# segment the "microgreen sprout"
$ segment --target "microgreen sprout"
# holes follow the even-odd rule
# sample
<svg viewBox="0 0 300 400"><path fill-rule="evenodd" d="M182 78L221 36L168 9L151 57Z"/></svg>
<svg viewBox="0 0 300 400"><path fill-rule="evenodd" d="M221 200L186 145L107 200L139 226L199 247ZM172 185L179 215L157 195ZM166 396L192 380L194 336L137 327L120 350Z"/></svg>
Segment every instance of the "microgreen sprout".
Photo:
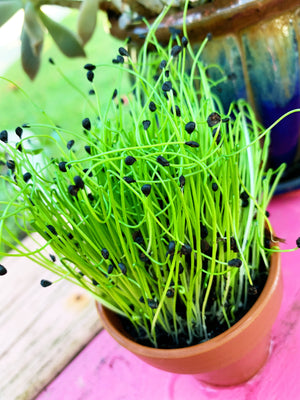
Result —
<svg viewBox="0 0 300 400"><path fill-rule="evenodd" d="M246 312L251 298L261 291L260 282L267 278L271 252L279 251L277 238L272 233L266 210L275 188L284 170L284 164L275 171L266 169L270 132L257 122L250 106L243 99L231 104L229 112L225 115L219 100L209 89L216 84L209 79L199 53L195 55L186 37L176 36L166 49L159 44L151 28L135 63L126 48L120 47L117 56L109 66L118 72L118 82L112 85L113 98L126 95L127 105L118 107L110 94L107 102L100 101L96 86L94 90L99 115L94 115L94 105L70 140L65 140L64 129L50 124L25 124L15 131L21 140L22 152L9 142L6 129L0 133L0 148L7 153L8 173L1 178L11 185L14 194L4 202L5 210L0 219L0 236L3 243L16 250L16 256L24 255L58 275L86 289L100 302L131 321L137 332L143 330L152 346L159 346L162 331L173 345L198 343L214 335L214 325L225 330L237 321L238 316ZM56 144L55 160L42 151L39 161L29 151L30 137L21 133L31 126ZM35 251L15 246L21 242L5 223L12 216L27 234L38 232L46 244ZM92 83L95 69L99 73L109 65L86 64L84 73ZM187 53L192 61L191 73L185 72L184 64ZM131 76L132 86L122 85L126 76ZM43 255L50 245L55 256ZM156 48L155 54L147 51L149 43ZM43 288L51 285L51 281L41 280ZM0 276L8 272L1 264ZM47 129L55 130L56 136L49 135ZM295 248L300 247L299 237Z"/></svg>

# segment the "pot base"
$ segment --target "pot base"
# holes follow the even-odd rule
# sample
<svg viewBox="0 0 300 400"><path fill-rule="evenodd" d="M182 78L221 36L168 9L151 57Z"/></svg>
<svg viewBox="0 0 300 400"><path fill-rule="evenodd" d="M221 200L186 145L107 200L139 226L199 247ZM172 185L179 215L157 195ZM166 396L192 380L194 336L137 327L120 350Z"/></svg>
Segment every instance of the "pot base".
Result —
<svg viewBox="0 0 300 400"><path fill-rule="evenodd" d="M212 386L217 387L233 386L245 383L256 375L264 366L268 359L270 352L270 336L266 336L256 347L256 348L248 353L241 359L227 367L205 373L194 375L194 378L202 383Z"/></svg>
<svg viewBox="0 0 300 400"><path fill-rule="evenodd" d="M263 366L268 358L270 345L271 329L280 308L283 290L283 284L281 272L280 253L274 253L271 258L271 263L268 278L262 293L249 312L240 320L225 332L203 343L185 348L173 349L161 349L148 347L138 344L124 332L120 319L116 314L97 303L97 309L105 328L120 345L126 348L142 360L152 366L165 371L180 374L188 374L205 383L215 386L230 386L240 384L252 378Z"/></svg>

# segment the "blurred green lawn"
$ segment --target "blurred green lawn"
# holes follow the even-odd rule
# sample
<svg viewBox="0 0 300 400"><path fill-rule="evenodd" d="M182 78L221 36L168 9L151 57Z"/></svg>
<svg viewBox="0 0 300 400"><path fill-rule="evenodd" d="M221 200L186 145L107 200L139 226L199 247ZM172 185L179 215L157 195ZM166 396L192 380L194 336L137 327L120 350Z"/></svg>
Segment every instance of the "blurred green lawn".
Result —
<svg viewBox="0 0 300 400"><path fill-rule="evenodd" d="M45 110L55 124L64 128L72 130L82 130L81 121L87 117L95 117L85 99L70 85L64 80L58 72L56 66L60 68L69 80L87 95L92 86L86 77L86 71L82 67L87 63L100 64L111 63L118 53L118 49L123 43L113 38L102 28L106 22L105 16L99 13L98 23L95 34L85 48L87 56L86 58L67 58L59 51L51 38L47 36L44 45L40 70L34 81L30 80L22 69L20 60L16 61L2 76L12 81L24 91L38 105L38 109L32 105L31 101L14 85L0 78L0 130L14 131L16 127L26 123L46 123L45 118L40 110ZM114 89L117 85L118 74L114 68L105 67L95 71L94 83L100 94L102 103L110 101ZM77 13L73 11L62 23L76 30ZM10 197L2 180L0 190L0 201L6 201ZM19 229L16 225L14 219L10 219L6 224L12 231L17 233ZM37 128L31 130L36 134L46 131ZM86 96L96 104L96 96ZM0 166L3 174L7 174L6 166ZM2 203L0 207L0 213L2 214L6 206ZM55 62L56 67L49 63L50 56ZM0 159L5 161L5 154L0 154ZM4 247L0 239L0 252ZM46 147L47 143L43 142Z"/></svg>
<svg viewBox="0 0 300 400"><path fill-rule="evenodd" d="M30 80L22 69L20 59L15 63L2 75L14 82L24 90L40 108L45 110L53 120L55 124L71 129L80 126L81 120L85 117L86 103L78 93L60 76L55 67L47 61L51 56L55 63L72 82L86 93L91 89L91 84L86 77L86 71L82 67L87 63L111 63L118 52L118 48L122 43L111 37L103 28L105 22L105 16L99 13L96 31L92 39L85 47L87 58L67 58L58 50L52 39L48 36L45 40L40 71L34 81ZM24 123L41 121L42 116L15 86L0 79L0 130L6 129L11 130ZM117 75L114 69L102 69L95 76L94 83L101 91L101 96L111 96ZM62 23L76 30L76 23L77 13L73 11Z"/></svg>

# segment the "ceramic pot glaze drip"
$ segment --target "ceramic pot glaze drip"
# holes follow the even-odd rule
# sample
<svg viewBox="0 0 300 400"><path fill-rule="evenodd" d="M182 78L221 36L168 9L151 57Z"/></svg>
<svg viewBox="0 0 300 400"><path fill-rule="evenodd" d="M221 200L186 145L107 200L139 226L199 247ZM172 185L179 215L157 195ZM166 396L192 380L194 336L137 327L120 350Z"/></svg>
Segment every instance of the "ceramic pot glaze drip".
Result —
<svg viewBox="0 0 300 400"><path fill-rule="evenodd" d="M300 7L299 0L214 0L213 2L188 10L186 22L188 37L196 49L208 33L212 33L213 40L208 43L201 57L206 64L216 64L221 66L229 80L217 87L217 94L221 99L226 112L231 101L240 98L248 99L255 111L257 116L265 127L270 126L278 117L295 108L300 108L300 69L299 65L300 27ZM287 118L273 129L269 159L272 167L276 167L283 162L291 165L296 157L300 133L300 114L298 113ZM133 43L139 46L148 29L142 24L131 25L125 30L121 30L118 26L117 20L111 18L112 26L111 30L112 34L120 38L131 37ZM183 23L183 13L179 12L167 16L157 29L156 36L161 43L167 43L170 36L169 28L173 27L181 30ZM215 68L211 68L209 73L213 79L218 79L221 73Z"/></svg>
<svg viewBox="0 0 300 400"><path fill-rule="evenodd" d="M106 330L118 343L149 364L157 368L170 372L182 374L191 374L201 381L212 385L227 386L239 384L248 380L258 372L267 360L269 353L271 329L279 310L282 298L283 286L279 253L273 253L271 260L271 265L267 281L261 294L256 302L246 315L228 330L212 339L194 346L176 349L158 349L144 346L137 343L126 333L119 318L116 314L97 303L97 308L101 319Z"/></svg>

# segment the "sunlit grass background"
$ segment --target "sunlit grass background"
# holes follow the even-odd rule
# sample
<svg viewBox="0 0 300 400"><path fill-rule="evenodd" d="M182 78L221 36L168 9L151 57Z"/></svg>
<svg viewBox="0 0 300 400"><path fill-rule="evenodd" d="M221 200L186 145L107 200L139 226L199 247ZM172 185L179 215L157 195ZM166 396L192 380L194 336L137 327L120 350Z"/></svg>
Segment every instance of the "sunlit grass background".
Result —
<svg viewBox="0 0 300 400"><path fill-rule="evenodd" d="M67 58L59 51L51 38L47 36L44 45L40 71L33 82L29 79L22 68L20 59L1 75L12 82L0 79L0 131L7 130L12 136L16 127L26 123L42 123L47 121L40 110L45 110L55 125L63 127L69 130L76 130L81 129L81 121L92 113L87 106L87 101L57 72L57 66L72 84L79 88L87 95L92 86L86 77L86 71L83 67L86 63L101 64L111 63L118 53L118 49L123 43L110 36L105 16L99 13L96 31L90 42L85 47L87 58ZM103 101L108 101L111 97L114 89L117 85L118 75L113 68L106 67L95 72L94 83ZM68 26L75 32L77 15L75 10L62 21L64 25ZM3 185L0 191L0 202L9 197ZM19 231L13 220L10 222L12 230ZM2 165L0 170L3 174L7 173L7 168ZM37 136L40 132L39 128L31 129ZM0 160L5 161L5 154L0 154ZM0 204L0 213L5 208L5 204ZM48 62L49 58L54 59L55 65ZM91 101L96 102L95 96L89 96ZM44 147L50 144L44 141ZM2 244L0 250L4 250Z"/></svg>

